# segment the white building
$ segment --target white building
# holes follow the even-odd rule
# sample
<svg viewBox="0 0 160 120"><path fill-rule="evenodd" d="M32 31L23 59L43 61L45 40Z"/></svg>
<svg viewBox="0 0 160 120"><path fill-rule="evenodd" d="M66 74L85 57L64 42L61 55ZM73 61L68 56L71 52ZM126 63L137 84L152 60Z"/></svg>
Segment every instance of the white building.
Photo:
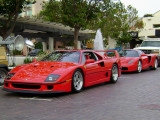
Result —
<svg viewBox="0 0 160 120"><path fill-rule="evenodd" d="M35 4L31 4L27 6L27 7L21 15L23 16L21 17L27 17L25 16L30 17L37 15L42 9L42 7L43 1L46 1L44 0L36 0L36 3Z"/></svg>
<svg viewBox="0 0 160 120"><path fill-rule="evenodd" d="M141 30L140 31L138 36L142 39L153 38L160 38L160 11L157 12L152 15L147 17L143 17L142 19L144 24L144 28Z"/></svg>

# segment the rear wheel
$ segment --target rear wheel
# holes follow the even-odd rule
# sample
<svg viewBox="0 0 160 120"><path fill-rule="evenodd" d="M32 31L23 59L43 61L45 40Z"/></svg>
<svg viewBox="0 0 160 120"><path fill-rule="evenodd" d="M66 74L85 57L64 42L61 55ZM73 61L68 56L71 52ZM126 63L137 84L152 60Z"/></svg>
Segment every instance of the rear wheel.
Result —
<svg viewBox="0 0 160 120"><path fill-rule="evenodd" d="M112 83L116 83L118 80L118 68L116 64L113 64L111 74L110 82Z"/></svg>
<svg viewBox="0 0 160 120"><path fill-rule="evenodd" d="M83 75L81 71L81 70L78 69L74 71L72 78L72 91L75 92L79 92L83 89L84 79Z"/></svg>
<svg viewBox="0 0 160 120"><path fill-rule="evenodd" d="M153 69L156 70L158 67L158 61L155 57L154 65Z"/></svg>
<svg viewBox="0 0 160 120"><path fill-rule="evenodd" d="M137 67L137 71L139 74L142 70L142 65L141 61L138 61Z"/></svg>
<svg viewBox="0 0 160 120"><path fill-rule="evenodd" d="M7 70L3 68L0 68L0 85L3 85L4 84L4 80L7 75Z"/></svg>

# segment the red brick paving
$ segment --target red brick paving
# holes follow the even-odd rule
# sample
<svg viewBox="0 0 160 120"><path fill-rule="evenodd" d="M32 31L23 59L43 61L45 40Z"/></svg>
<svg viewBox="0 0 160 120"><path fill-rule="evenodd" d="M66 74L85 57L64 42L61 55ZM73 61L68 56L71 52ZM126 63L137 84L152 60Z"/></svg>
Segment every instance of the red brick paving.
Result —
<svg viewBox="0 0 160 120"><path fill-rule="evenodd" d="M91 87L86 89L80 93L76 94L70 93L63 94L41 95L36 95L8 93L4 91L0 90L0 120L159 120L160 116L160 73L160 69L156 70L146 71L138 74L136 73L124 74L120 77L118 82L115 84L102 84ZM27 99L21 99L25 97Z"/></svg>

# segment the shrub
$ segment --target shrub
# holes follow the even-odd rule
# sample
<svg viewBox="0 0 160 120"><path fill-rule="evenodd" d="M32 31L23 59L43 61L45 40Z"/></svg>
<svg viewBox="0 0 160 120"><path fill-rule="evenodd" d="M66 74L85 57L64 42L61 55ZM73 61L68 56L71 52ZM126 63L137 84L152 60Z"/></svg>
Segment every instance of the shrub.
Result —
<svg viewBox="0 0 160 120"><path fill-rule="evenodd" d="M32 59L30 58L25 58L24 60L24 64L31 63L32 63Z"/></svg>
<svg viewBox="0 0 160 120"><path fill-rule="evenodd" d="M22 51L14 50L13 51L13 55L22 55Z"/></svg>

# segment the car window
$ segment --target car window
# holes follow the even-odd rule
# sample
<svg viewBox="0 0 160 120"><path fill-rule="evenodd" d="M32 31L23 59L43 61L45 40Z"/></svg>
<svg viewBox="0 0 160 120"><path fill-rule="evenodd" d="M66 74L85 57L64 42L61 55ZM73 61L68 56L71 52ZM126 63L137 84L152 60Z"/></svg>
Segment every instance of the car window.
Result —
<svg viewBox="0 0 160 120"><path fill-rule="evenodd" d="M79 51L57 51L53 52L47 56L42 59L41 61L57 61L66 62L70 62L79 63L80 56L81 52Z"/></svg>
<svg viewBox="0 0 160 120"><path fill-rule="evenodd" d="M92 52L88 51L90 52L86 52L85 50L84 55L84 56L88 56L89 58L86 59L94 59L95 61L99 60L96 54Z"/></svg>
<svg viewBox="0 0 160 120"><path fill-rule="evenodd" d="M82 57L81 64L85 64L86 58L84 53L83 52Z"/></svg>

